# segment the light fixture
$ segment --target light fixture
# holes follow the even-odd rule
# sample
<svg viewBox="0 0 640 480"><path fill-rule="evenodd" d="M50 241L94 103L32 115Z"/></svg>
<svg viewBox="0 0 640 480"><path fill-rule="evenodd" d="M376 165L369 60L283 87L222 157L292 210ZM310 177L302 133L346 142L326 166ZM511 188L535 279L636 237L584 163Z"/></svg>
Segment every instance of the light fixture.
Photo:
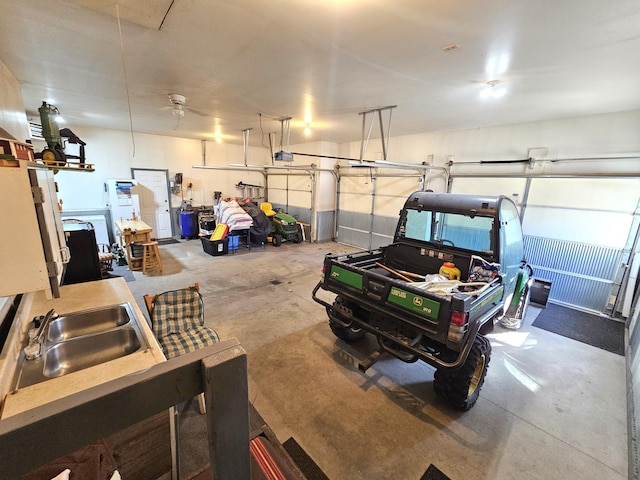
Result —
<svg viewBox="0 0 640 480"><path fill-rule="evenodd" d="M503 97L506 93L506 88L500 85L499 87L500 81L496 79L486 82L486 86L480 93L481 98L499 98Z"/></svg>
<svg viewBox="0 0 640 480"><path fill-rule="evenodd" d="M186 98L184 95L173 93L169 93L169 102L173 105L172 114L173 115L179 118L183 118L185 113L183 107L186 102Z"/></svg>
<svg viewBox="0 0 640 480"><path fill-rule="evenodd" d="M454 43L450 44L449 44L442 47L442 51L446 52L454 50L460 48L460 47L458 44Z"/></svg>
<svg viewBox="0 0 640 480"><path fill-rule="evenodd" d="M304 133L307 137L308 136L311 134L310 123L305 123L305 126Z"/></svg>
<svg viewBox="0 0 640 480"><path fill-rule="evenodd" d="M174 107L171 114L179 118L184 117L184 110L181 104L174 104Z"/></svg>

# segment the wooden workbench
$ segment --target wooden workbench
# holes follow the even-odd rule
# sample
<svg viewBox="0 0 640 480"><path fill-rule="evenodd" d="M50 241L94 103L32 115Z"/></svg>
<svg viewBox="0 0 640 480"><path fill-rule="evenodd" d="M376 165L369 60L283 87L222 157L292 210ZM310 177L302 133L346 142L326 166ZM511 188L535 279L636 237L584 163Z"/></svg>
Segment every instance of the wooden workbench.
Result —
<svg viewBox="0 0 640 480"><path fill-rule="evenodd" d="M152 227L140 220L120 220L115 222L120 238L120 242L126 252L129 268L129 270L136 271L142 270L143 258L142 256L133 256L130 247L131 243L138 242L143 243L151 241L151 235Z"/></svg>

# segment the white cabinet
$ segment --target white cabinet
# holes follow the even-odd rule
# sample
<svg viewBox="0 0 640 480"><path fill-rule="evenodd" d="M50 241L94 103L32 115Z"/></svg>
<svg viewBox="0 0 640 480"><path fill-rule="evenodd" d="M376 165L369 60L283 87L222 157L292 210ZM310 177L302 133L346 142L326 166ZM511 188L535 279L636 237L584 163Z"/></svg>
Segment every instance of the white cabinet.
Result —
<svg viewBox="0 0 640 480"><path fill-rule="evenodd" d="M14 165L0 167L0 296L7 296L44 289L48 298L60 296L58 289L62 277L64 264L69 258L59 213L53 174L47 169L26 161L21 161Z"/></svg>

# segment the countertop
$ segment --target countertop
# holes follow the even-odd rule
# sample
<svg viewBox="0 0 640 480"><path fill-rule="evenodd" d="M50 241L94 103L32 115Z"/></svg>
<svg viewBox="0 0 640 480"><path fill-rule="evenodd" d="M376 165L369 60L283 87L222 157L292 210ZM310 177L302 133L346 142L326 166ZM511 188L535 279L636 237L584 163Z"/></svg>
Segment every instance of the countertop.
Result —
<svg viewBox="0 0 640 480"><path fill-rule="evenodd" d="M33 316L43 315L52 308L59 314L68 313L126 302L130 303L148 343L150 348L95 366L71 373L11 392L5 387L4 391L0 390L2 396L6 395L2 409L1 418L5 418L77 392L144 369L166 360L158 343L145 317L138 306L124 279L120 278L109 279L63 286L60 290L60 298L47 300L43 291L26 294L19 310L0 358L0 371L5 377L9 371L12 379L23 340Z"/></svg>
<svg viewBox="0 0 640 480"><path fill-rule="evenodd" d="M151 231L152 227L145 223L140 220L119 220L115 222L120 232L124 233L125 230L130 230L135 233L136 232L144 232Z"/></svg>

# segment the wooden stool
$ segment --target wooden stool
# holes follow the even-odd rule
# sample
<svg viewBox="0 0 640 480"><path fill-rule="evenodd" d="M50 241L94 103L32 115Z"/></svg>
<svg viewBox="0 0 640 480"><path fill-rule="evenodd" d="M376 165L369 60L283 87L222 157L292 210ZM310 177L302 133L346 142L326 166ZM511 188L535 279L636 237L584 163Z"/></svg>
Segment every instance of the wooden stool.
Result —
<svg viewBox="0 0 640 480"><path fill-rule="evenodd" d="M151 242L143 243L143 264L142 266L143 274L147 274L147 270L158 268L161 273L163 269L158 246L158 241L153 241Z"/></svg>

